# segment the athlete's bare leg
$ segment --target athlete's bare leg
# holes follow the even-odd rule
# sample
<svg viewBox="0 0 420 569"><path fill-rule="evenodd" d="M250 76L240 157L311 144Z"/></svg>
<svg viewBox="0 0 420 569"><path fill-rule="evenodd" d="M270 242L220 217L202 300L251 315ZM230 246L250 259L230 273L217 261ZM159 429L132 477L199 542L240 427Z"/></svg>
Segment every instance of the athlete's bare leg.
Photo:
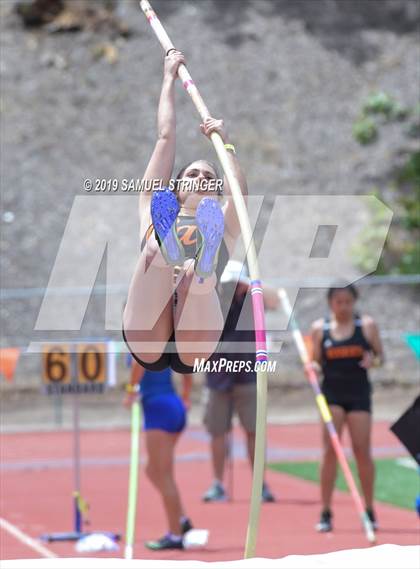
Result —
<svg viewBox="0 0 420 569"><path fill-rule="evenodd" d="M178 300L174 316L175 336L177 349L180 359L184 364L193 366L195 358L203 358L208 359L215 350L219 341L224 322L219 299L215 289L217 281L215 274L200 283L198 278L194 271L194 263L191 259L184 262L184 273L177 288Z"/></svg>
<svg viewBox="0 0 420 569"><path fill-rule="evenodd" d="M162 255L154 234L147 240L136 267L130 284L128 296L123 318L124 331L130 350L144 362L151 363L157 361L163 352L168 341L173 331L173 267L168 265Z"/></svg>
<svg viewBox="0 0 420 569"><path fill-rule="evenodd" d="M329 434L324 424L323 426L323 454L320 469L321 495L322 506L323 510L330 510L332 498L337 472L337 459ZM346 418L346 414L343 408L332 404L330 407L333 422L339 437L341 437L342 429Z"/></svg>
<svg viewBox="0 0 420 569"><path fill-rule="evenodd" d="M361 486L364 496L367 509L372 509L373 505L374 485L375 469L373 460L371 454L371 414L365 411L353 411L348 413L347 420L349 430L352 443L353 453L355 457L357 465Z"/></svg>

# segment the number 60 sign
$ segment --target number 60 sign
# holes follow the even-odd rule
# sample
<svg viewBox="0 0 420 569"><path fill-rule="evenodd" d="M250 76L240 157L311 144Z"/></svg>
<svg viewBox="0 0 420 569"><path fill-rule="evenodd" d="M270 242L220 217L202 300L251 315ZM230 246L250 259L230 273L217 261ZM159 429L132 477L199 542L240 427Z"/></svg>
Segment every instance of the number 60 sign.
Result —
<svg viewBox="0 0 420 569"><path fill-rule="evenodd" d="M102 392L109 373L107 343L83 342L85 343L66 343L44 344L42 354L42 377L48 393Z"/></svg>

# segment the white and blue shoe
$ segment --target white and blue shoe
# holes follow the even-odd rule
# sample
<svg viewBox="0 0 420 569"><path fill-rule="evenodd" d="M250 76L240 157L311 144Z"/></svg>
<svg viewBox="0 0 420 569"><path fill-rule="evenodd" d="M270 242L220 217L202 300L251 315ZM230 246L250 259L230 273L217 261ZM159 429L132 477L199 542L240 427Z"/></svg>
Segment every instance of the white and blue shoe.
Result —
<svg viewBox="0 0 420 569"><path fill-rule="evenodd" d="M199 234L201 243L200 248L196 256L195 267L196 274L203 279L211 276L217 266L218 252L224 233L224 216L220 204L213 199L207 197L202 199L197 208L196 217L197 230Z"/></svg>
<svg viewBox="0 0 420 569"><path fill-rule="evenodd" d="M167 188L153 192L151 203L151 216L156 238L159 244L162 254L169 265L176 266L182 266L185 259L184 249L177 235L176 222L180 207L177 199L174 193Z"/></svg>

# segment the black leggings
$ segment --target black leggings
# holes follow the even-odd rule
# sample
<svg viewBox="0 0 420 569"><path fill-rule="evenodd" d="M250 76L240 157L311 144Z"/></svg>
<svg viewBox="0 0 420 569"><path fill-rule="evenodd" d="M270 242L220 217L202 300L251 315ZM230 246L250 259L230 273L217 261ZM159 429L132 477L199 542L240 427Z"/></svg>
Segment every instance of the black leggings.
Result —
<svg viewBox="0 0 420 569"><path fill-rule="evenodd" d="M125 334L124 329L122 329L122 334L125 342L133 358L144 368L151 371L160 371L169 367L174 371L183 374L190 374L194 373L194 367L186 365L180 360L179 355L176 350L174 353L167 351L169 342L175 342L175 333L173 332L160 358L155 362L151 363L143 361L131 350Z"/></svg>

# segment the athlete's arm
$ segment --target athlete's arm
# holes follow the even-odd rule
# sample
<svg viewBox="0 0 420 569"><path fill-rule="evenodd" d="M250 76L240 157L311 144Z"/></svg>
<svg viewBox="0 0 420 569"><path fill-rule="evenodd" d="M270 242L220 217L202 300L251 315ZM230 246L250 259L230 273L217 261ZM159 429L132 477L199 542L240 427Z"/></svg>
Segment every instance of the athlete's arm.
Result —
<svg viewBox="0 0 420 569"><path fill-rule="evenodd" d="M187 410L191 409L191 393L193 381L193 375L191 374L183 374L182 377L182 388L181 397Z"/></svg>
<svg viewBox="0 0 420 569"><path fill-rule="evenodd" d="M377 367L381 366L384 362L384 355L382 343L380 336L379 330L374 320L369 316L363 316L362 321L362 327L363 333L365 337L368 341L371 347L374 357L367 363L371 365L365 366L363 367Z"/></svg>
<svg viewBox="0 0 420 569"><path fill-rule="evenodd" d="M130 381L127 387L127 391L123 403L125 407L129 408L131 406L138 396L138 391L136 388L139 384L143 378L145 370L138 362L133 359L131 366Z"/></svg>
<svg viewBox="0 0 420 569"><path fill-rule="evenodd" d="M241 232L239 220L236 213L236 209L233 200L230 186L225 175L223 185L226 202L223 207L225 223L225 230L232 238L236 239ZM200 126L203 133L209 137L212 132L217 132L221 137L225 144L229 143L227 133L225 129L223 120L218 120L210 117ZM235 154L228 150L228 158L230 165L239 184L241 192L245 199L248 194L248 190L246 180Z"/></svg>
<svg viewBox="0 0 420 569"><path fill-rule="evenodd" d="M278 294L278 290L273 287L263 284L262 288L263 290L263 295L264 307L268 310L277 310L280 304L280 299Z"/></svg>
<svg viewBox="0 0 420 569"><path fill-rule="evenodd" d="M145 371L145 370L138 362L133 359L131 367L130 380L130 384L134 386L138 385L141 381L143 378Z"/></svg>
<svg viewBox="0 0 420 569"><path fill-rule="evenodd" d="M156 143L151 157L142 180L153 182L155 179L161 181L161 186L168 186L173 169L175 160L176 134L175 87L179 64L186 63L183 54L178 51L172 51L169 55L165 57L164 66L164 73L157 115L157 126L158 134ZM139 205L140 209L140 220L149 215L151 191L142 191L140 195Z"/></svg>

